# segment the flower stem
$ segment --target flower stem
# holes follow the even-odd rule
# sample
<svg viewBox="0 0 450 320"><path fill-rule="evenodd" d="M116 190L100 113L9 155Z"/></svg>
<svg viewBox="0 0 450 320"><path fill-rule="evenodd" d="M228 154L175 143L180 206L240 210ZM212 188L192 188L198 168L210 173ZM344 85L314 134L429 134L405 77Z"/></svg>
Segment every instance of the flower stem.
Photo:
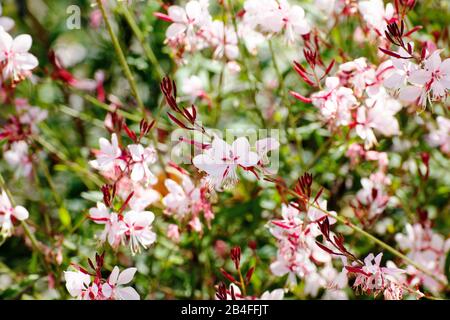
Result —
<svg viewBox="0 0 450 320"><path fill-rule="evenodd" d="M159 78L162 79L165 73L158 61L155 54L150 46L146 41L145 35L143 33L140 29L135 20L132 14L125 5L121 4L120 6L120 10L127 21L129 25L136 37L140 43L148 60L152 63Z"/></svg>
<svg viewBox="0 0 450 320"><path fill-rule="evenodd" d="M144 119L147 119L147 113L144 105L138 92L136 82L128 64L127 63L126 58L122 50L118 39L113 30L109 19L106 13L105 9L103 5L102 0L96 0L99 7L107 29L111 39L112 43L120 64L123 70L131 88L132 93L135 98L139 108L141 109L142 113Z"/></svg>

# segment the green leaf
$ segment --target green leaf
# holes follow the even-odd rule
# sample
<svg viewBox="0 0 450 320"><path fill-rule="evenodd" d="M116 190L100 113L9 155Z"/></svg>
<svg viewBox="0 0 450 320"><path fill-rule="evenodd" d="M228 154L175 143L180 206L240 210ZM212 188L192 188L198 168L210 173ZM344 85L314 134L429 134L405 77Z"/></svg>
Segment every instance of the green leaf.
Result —
<svg viewBox="0 0 450 320"><path fill-rule="evenodd" d="M60 207L62 208L59 208L58 212L61 223L65 228L70 228L71 226L71 217L69 213L65 207Z"/></svg>

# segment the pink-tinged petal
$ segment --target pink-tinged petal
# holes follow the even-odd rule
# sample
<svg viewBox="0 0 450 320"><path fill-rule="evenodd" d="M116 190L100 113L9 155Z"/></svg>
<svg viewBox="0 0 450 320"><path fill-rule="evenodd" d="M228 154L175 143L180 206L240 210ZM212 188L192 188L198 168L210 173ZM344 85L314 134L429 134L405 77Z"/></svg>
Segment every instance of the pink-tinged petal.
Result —
<svg viewBox="0 0 450 320"><path fill-rule="evenodd" d="M399 99L403 101L409 102L413 102L417 100L421 93L422 88L412 86L408 86L403 88L402 88L399 93Z"/></svg>
<svg viewBox="0 0 450 320"><path fill-rule="evenodd" d="M200 170L205 172L209 175L214 176L223 176L228 166L228 164L227 164L222 161L213 159L209 155L203 154L197 156L193 158L193 162L194 166L198 168Z"/></svg>
<svg viewBox="0 0 450 320"><path fill-rule="evenodd" d="M128 148L132 157L133 160L136 161L142 161L142 159L144 152L144 148L142 145L138 144L131 144L133 145L129 145Z"/></svg>
<svg viewBox="0 0 450 320"><path fill-rule="evenodd" d="M30 50L32 43L32 39L30 35L26 34L24 34L17 36L13 41L12 47L12 51L16 53L25 53Z"/></svg>
<svg viewBox="0 0 450 320"><path fill-rule="evenodd" d="M423 70L418 70L412 72L408 79L411 83L418 85L423 85L429 81L431 79L432 75L429 71Z"/></svg>
<svg viewBox="0 0 450 320"><path fill-rule="evenodd" d="M375 258L375 264L376 266L380 266L381 261L383 254L384 253L379 253Z"/></svg>
<svg viewBox="0 0 450 320"><path fill-rule="evenodd" d="M22 206L16 206L14 209L14 214L13 212L14 217L21 221L25 220L29 217L29 213L27 209Z"/></svg>
<svg viewBox="0 0 450 320"><path fill-rule="evenodd" d="M244 137L240 137L234 141L231 147L232 149L233 155L244 158L249 152L250 148L250 145L248 140Z"/></svg>
<svg viewBox="0 0 450 320"><path fill-rule="evenodd" d="M143 164L139 163L137 163L133 165L133 168L130 176L132 180L136 182L141 181L144 177L145 173L145 169Z"/></svg>
<svg viewBox="0 0 450 320"><path fill-rule="evenodd" d="M166 31L166 37L169 38L174 38L185 32L186 28L187 27L183 24L178 23L174 23L170 25Z"/></svg>
<svg viewBox="0 0 450 320"><path fill-rule="evenodd" d="M115 286L117 284L119 275L119 268L116 266L115 266L112 271L108 279L108 281L111 285Z"/></svg>
<svg viewBox="0 0 450 320"><path fill-rule="evenodd" d="M442 73L449 75L450 73L450 58L446 59L441 63L441 64L439 68Z"/></svg>
<svg viewBox="0 0 450 320"><path fill-rule="evenodd" d="M0 29L0 51L9 51L11 48L13 43L13 39L8 33L3 30Z"/></svg>
<svg viewBox="0 0 450 320"><path fill-rule="evenodd" d="M279 141L273 138L267 138L259 140L255 143L256 149L258 154L265 154L270 151L278 149L280 146L280 145Z"/></svg>
<svg viewBox="0 0 450 320"><path fill-rule="evenodd" d="M215 137L212 143L211 149L207 151L211 154L212 158L219 160L220 164L220 160L225 158L229 158L233 150L231 146L222 139Z"/></svg>
<svg viewBox="0 0 450 320"><path fill-rule="evenodd" d="M121 288L117 289L117 295L120 300L140 300L140 296L139 295L135 289L131 287L124 287L126 288Z"/></svg>
<svg viewBox="0 0 450 320"><path fill-rule="evenodd" d="M386 6L385 12L385 16L384 18L388 20L390 20L394 15L395 11L393 5L390 3L389 2Z"/></svg>
<svg viewBox="0 0 450 320"><path fill-rule="evenodd" d="M284 263L283 263L279 261L274 261L270 266L270 268L273 274L277 276L282 276L289 272L289 270Z"/></svg>
<svg viewBox="0 0 450 320"><path fill-rule="evenodd" d="M8 31L13 28L15 24L14 20L8 17L0 17L0 26L4 28L5 31Z"/></svg>
<svg viewBox="0 0 450 320"><path fill-rule="evenodd" d="M169 7L168 12L169 17L175 22L187 23L187 18L185 10L182 7L175 5Z"/></svg>
<svg viewBox="0 0 450 320"><path fill-rule="evenodd" d="M187 3L186 8L186 13L189 19L193 19L197 20L201 18L202 12L202 8L199 2L197 1L191 1Z"/></svg>
<svg viewBox="0 0 450 320"><path fill-rule="evenodd" d="M34 55L26 53L19 56L16 56L15 60L16 64L20 65L20 69L23 70L28 71L33 69L37 67L39 63L37 59Z"/></svg>
<svg viewBox="0 0 450 320"><path fill-rule="evenodd" d="M433 93L433 97L438 99L438 98L442 97L446 95L446 90L443 85L442 81L438 82L433 82L433 85L432 83L431 88Z"/></svg>
<svg viewBox="0 0 450 320"><path fill-rule="evenodd" d="M424 64L425 64L426 69L427 69L432 72L438 70L441 64L440 52L443 50L436 50L426 59Z"/></svg>
<svg viewBox="0 0 450 320"><path fill-rule="evenodd" d="M132 281L137 269L133 267L134 268L128 268L121 272L118 278L117 284L119 285L123 285L128 283Z"/></svg>
<svg viewBox="0 0 450 320"><path fill-rule="evenodd" d="M396 72L392 74L387 78L385 79L383 83L385 87L389 89L393 89L401 87L404 83L405 79L405 76L399 73Z"/></svg>
<svg viewBox="0 0 450 320"><path fill-rule="evenodd" d="M147 229L139 235L140 240L143 246L148 246L152 244L156 241L156 234L150 230Z"/></svg>
<svg viewBox="0 0 450 320"><path fill-rule="evenodd" d="M105 297L109 299L110 298L112 294L112 290L111 286L107 283L104 283L102 286L102 292Z"/></svg>

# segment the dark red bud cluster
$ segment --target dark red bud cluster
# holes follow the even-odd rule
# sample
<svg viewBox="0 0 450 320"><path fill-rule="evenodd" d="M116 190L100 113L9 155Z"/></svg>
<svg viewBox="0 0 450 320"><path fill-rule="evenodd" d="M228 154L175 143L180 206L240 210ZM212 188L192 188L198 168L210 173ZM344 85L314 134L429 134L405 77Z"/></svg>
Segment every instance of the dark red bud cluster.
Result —
<svg viewBox="0 0 450 320"><path fill-rule="evenodd" d="M234 263L236 269L239 269L240 267L241 252L241 248L239 247L235 247L231 249L231 251L230 255L231 259Z"/></svg>
<svg viewBox="0 0 450 320"><path fill-rule="evenodd" d="M101 187L101 190L103 194L103 201L107 207L111 207L116 193L116 186L115 184L113 185L106 184Z"/></svg>
<svg viewBox="0 0 450 320"><path fill-rule="evenodd" d="M180 107L177 103L176 99L177 97L177 91L175 82L168 77L164 77L160 85L161 90L165 97L167 103L172 110L174 112L183 118L185 120L181 120L172 114L168 112L168 116L172 122L173 122L178 126L184 129L191 130L195 128L190 125L195 126L197 115L197 111L195 105L191 105L191 108ZM184 123L186 120L188 124Z"/></svg>
<svg viewBox="0 0 450 320"><path fill-rule="evenodd" d="M226 283L220 282L218 286L217 285L216 294L217 299L222 300L227 300L227 288L225 284Z"/></svg>

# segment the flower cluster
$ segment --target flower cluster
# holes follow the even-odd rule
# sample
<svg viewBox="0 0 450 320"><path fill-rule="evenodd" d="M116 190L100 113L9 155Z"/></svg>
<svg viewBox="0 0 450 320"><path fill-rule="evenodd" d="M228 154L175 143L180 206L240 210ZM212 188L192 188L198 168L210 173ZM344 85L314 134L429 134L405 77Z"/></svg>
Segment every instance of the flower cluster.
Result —
<svg viewBox="0 0 450 320"><path fill-rule="evenodd" d="M100 255L96 254L95 264L88 258L89 264L93 271L91 272L78 265L72 264L74 271L65 271L64 276L66 283L66 287L70 295L75 298L82 300L140 300L139 295L133 287L129 286L124 286L131 282L136 272L136 268L128 268L120 272L120 270L116 265L113 269L107 279L102 278L102 270L104 263L104 254Z"/></svg>

